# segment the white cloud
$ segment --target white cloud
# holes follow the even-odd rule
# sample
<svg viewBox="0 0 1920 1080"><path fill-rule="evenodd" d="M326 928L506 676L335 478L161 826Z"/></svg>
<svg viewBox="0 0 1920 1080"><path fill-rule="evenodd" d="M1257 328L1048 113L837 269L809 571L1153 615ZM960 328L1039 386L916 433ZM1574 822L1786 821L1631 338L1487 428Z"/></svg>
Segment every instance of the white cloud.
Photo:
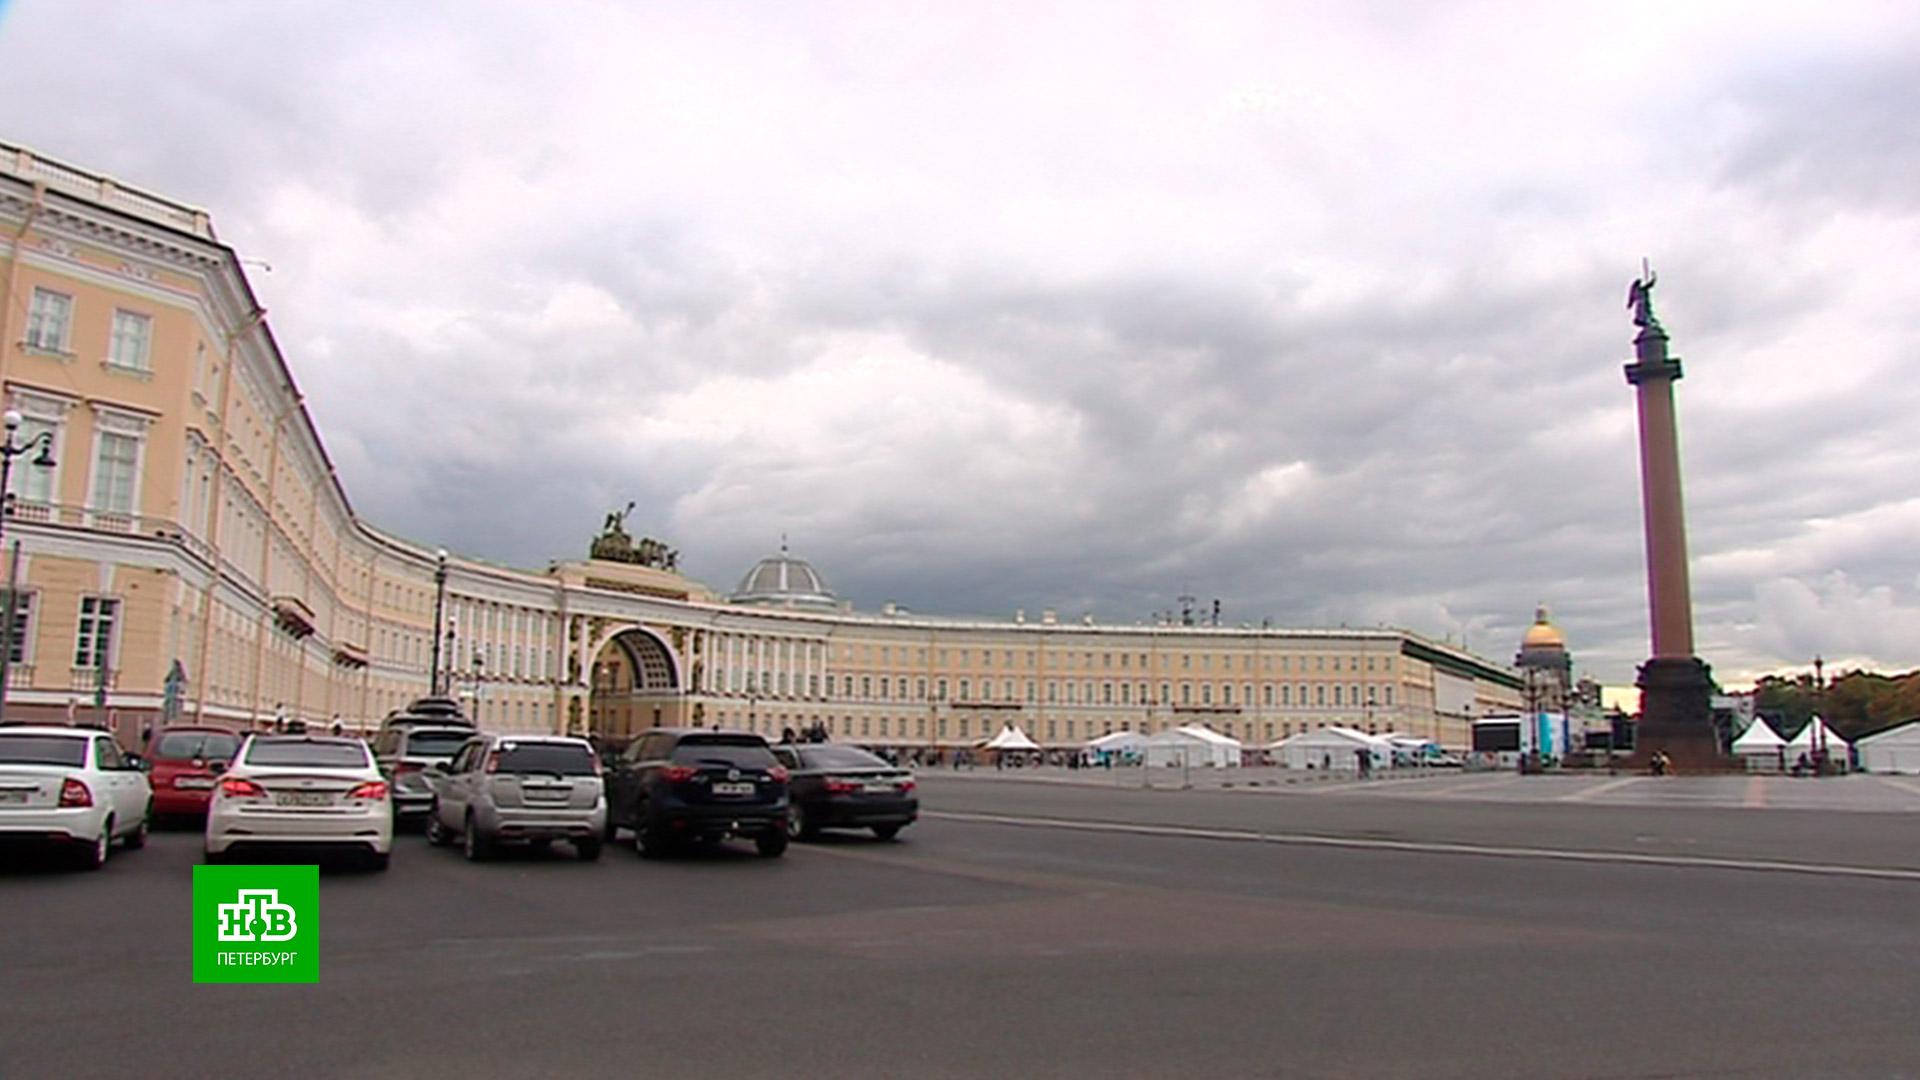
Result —
<svg viewBox="0 0 1920 1080"><path fill-rule="evenodd" d="M1920 244L1920 202L1898 183L1917 163L1898 122L1920 89L1920 14L1899 7L1589 6L1285 9L1255 4L1041 6L1004 18L972 8L419 4L340 11L337 5L15 3L0 27L0 135L211 207L222 236L275 268L256 282L358 510L384 527L526 566L572 551L605 508L636 498L696 572L726 585L784 530L856 600L901 599L922 610L1093 609L1120 620L1167 608L1181 591L1222 597L1233 620L1397 622L1507 656L1541 598L1552 603L1577 655L1607 681L1628 681L1646 633L1624 285L1644 253L1662 270L1661 311L1688 366L1680 397L1702 648L1721 673L1801 663L1808 644L1909 663L1919 449L1908 445L1920 324L1908 295ZM499 514L501 492L521 492L522 513Z"/></svg>

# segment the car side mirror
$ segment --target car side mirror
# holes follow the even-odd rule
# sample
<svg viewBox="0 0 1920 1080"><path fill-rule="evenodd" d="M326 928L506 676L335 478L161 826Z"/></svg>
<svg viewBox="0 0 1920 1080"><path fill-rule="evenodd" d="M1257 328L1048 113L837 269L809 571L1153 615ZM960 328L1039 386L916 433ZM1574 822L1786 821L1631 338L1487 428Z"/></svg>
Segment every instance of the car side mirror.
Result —
<svg viewBox="0 0 1920 1080"><path fill-rule="evenodd" d="M150 763L138 754L128 753L125 757L125 767L130 770L137 771L149 771L151 767Z"/></svg>

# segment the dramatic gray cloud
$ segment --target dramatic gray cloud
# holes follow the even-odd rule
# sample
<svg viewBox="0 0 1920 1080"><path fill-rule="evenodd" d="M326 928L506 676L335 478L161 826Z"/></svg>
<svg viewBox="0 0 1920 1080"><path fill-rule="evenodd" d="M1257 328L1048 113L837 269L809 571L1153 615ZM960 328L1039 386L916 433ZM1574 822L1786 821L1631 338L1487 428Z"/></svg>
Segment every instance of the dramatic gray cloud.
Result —
<svg viewBox="0 0 1920 1080"><path fill-rule="evenodd" d="M1659 305L1688 371L1679 388L1701 652L1729 682L1811 659L1906 668L1920 651L1920 451L1905 434L1919 401L1920 318L1910 299L1920 232L1910 108L1920 89L1920 13L1894 5L1301 6L1198 4L656 6L601 4L27 3L0 14L0 132L38 149L210 207L223 237L274 267L255 282L359 512L383 528L518 566L576 554L605 509L638 499L637 524L678 544L692 573L723 589L784 533L857 603L1004 616L1021 606L1126 623L1216 595L1233 623L1402 625L1506 657L1540 600L1552 605L1584 669L1625 682L1645 650L1645 608L1625 286L1644 253L1663 271Z"/></svg>

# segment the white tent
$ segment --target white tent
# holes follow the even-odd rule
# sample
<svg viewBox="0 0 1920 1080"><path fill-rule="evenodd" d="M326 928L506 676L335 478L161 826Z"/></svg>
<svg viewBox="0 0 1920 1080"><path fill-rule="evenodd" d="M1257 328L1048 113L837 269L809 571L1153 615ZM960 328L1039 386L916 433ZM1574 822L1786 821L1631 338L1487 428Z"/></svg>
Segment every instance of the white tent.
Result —
<svg viewBox="0 0 1920 1080"><path fill-rule="evenodd" d="M1187 765L1194 767L1236 767L1240 765L1242 744L1238 740L1199 726L1187 725L1158 733L1149 737L1145 743L1146 765L1151 766Z"/></svg>
<svg viewBox="0 0 1920 1080"><path fill-rule="evenodd" d="M1869 772L1888 773L1920 773L1920 720L1915 720L1859 738L1855 744L1861 769Z"/></svg>
<svg viewBox="0 0 1920 1080"><path fill-rule="evenodd" d="M1105 734L1088 742L1085 747L1089 751L1112 753L1139 753L1143 751L1148 741L1144 733L1127 730Z"/></svg>
<svg viewBox="0 0 1920 1080"><path fill-rule="evenodd" d="M1810 755L1822 748L1826 749L1831 759L1845 762L1850 744L1826 726L1823 720L1816 715L1809 720L1792 740L1786 744L1787 757L1790 764L1802 753Z"/></svg>
<svg viewBox="0 0 1920 1080"><path fill-rule="evenodd" d="M1764 719L1756 719L1743 734L1731 743L1731 751L1735 757L1742 759L1749 770L1766 770L1779 768L1786 744Z"/></svg>
<svg viewBox="0 0 1920 1080"><path fill-rule="evenodd" d="M1358 767L1358 751L1371 751L1374 765L1384 767L1391 764L1394 747L1390 741L1346 727L1333 726L1300 733L1268 746L1278 764L1292 769L1329 768L1336 770L1355 771Z"/></svg>
<svg viewBox="0 0 1920 1080"><path fill-rule="evenodd" d="M984 744L984 748L999 751L1038 751L1041 747L1017 727L1010 725Z"/></svg>

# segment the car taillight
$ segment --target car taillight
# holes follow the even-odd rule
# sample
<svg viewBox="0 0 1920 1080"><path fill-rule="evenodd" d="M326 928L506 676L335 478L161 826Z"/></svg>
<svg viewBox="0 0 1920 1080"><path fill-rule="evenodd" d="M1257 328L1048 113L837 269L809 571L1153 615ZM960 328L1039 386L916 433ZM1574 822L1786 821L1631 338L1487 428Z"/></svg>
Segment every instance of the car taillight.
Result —
<svg viewBox="0 0 1920 1080"><path fill-rule="evenodd" d="M898 790L902 792L909 792L915 790L916 786L916 781L911 778L906 778L898 782Z"/></svg>
<svg viewBox="0 0 1920 1080"><path fill-rule="evenodd" d="M662 776L667 782L678 783L692 780L696 775L698 770L692 766L680 765L667 765L662 770Z"/></svg>
<svg viewBox="0 0 1920 1080"><path fill-rule="evenodd" d="M258 784L250 780L239 778L228 778L221 781L220 788L223 795L234 798L262 798L266 796L265 790Z"/></svg>
<svg viewBox="0 0 1920 1080"><path fill-rule="evenodd" d="M65 808L91 807L93 803L91 792L86 783L74 778L68 778L63 781L58 806Z"/></svg>
<svg viewBox="0 0 1920 1080"><path fill-rule="evenodd" d="M768 770L768 776L773 782L783 783L787 782L789 778L789 771L783 766L777 765Z"/></svg>
<svg viewBox="0 0 1920 1080"><path fill-rule="evenodd" d="M388 785L383 781L371 781L360 784L347 793L348 800L361 800L374 801L385 799L388 795Z"/></svg>
<svg viewBox="0 0 1920 1080"><path fill-rule="evenodd" d="M397 776L409 773L418 772L422 771L424 768L423 764L415 762L399 761L393 765L393 775Z"/></svg>
<svg viewBox="0 0 1920 1080"><path fill-rule="evenodd" d="M841 778L827 778L824 783L825 790L830 794L850 794L862 790L863 786L859 781Z"/></svg>

